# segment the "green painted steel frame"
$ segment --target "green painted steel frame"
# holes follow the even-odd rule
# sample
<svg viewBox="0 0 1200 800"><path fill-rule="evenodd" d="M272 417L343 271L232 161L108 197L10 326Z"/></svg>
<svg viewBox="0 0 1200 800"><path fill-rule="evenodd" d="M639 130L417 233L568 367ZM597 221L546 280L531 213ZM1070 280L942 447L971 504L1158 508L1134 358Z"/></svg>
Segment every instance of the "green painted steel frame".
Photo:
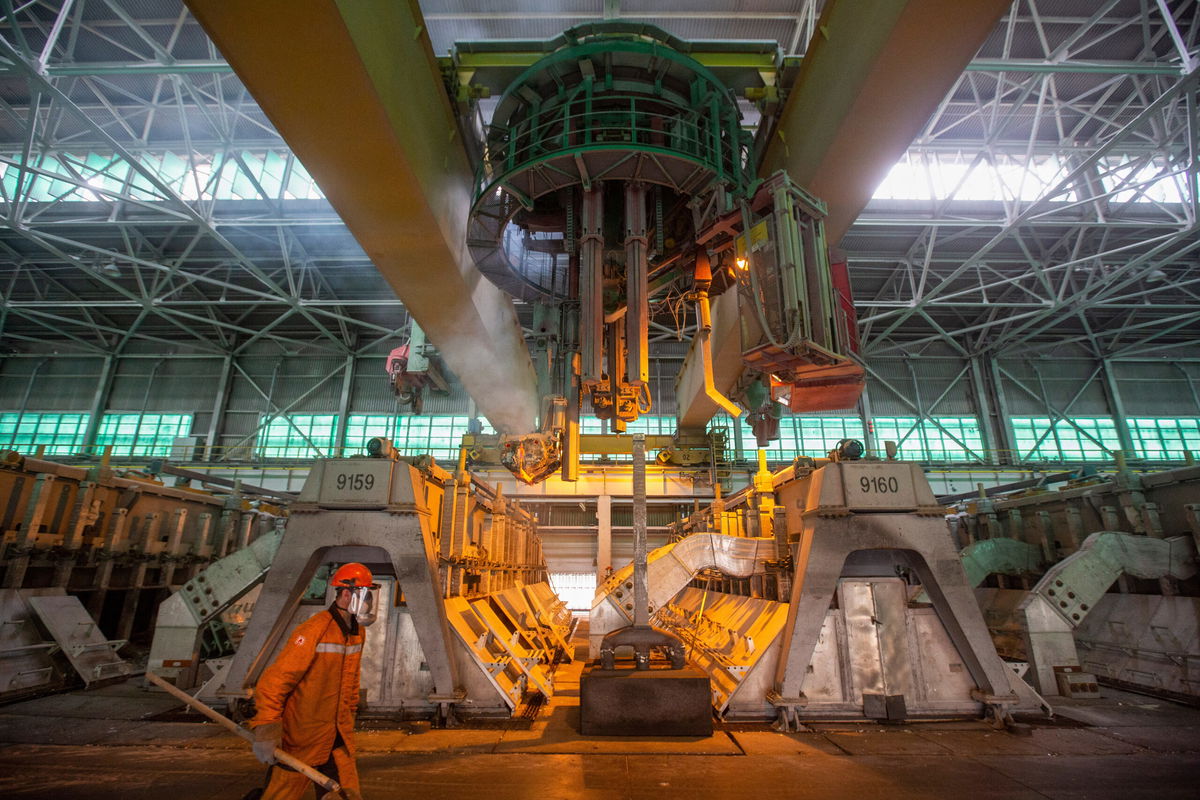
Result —
<svg viewBox="0 0 1200 800"><path fill-rule="evenodd" d="M615 34L560 48L529 67L507 88L496 110L499 116L509 103L516 107L490 127L487 153L476 171L476 203L499 185L510 191L505 183L511 176L558 156L601 150L634 151L678 157L711 169L717 178L743 193L751 181L750 136L742 131L736 103L725 85L701 63L663 42L620 38ZM652 62L665 60L693 74L688 99L663 89L661 78L646 82L614 80L610 71L602 82L587 77L569 92L560 82L554 97L545 97L529 84L559 66L613 55L629 55ZM646 124L653 118L662 118L677 124L688 119L680 148L651 143L652 135L679 140L680 133L655 129ZM583 100L584 113L569 114L573 104ZM523 101L522 90L531 90L539 100ZM551 106L553 113L544 117L543 104ZM598 111L593 107L598 101L609 107ZM520 148L517 143L527 136L529 142ZM656 112L644 107L651 104L660 107ZM575 29L564 34L570 42ZM610 143L603 140L619 132ZM616 107L628 102L627 111ZM722 109L721 94L728 100ZM523 204L532 199L521 197Z"/></svg>

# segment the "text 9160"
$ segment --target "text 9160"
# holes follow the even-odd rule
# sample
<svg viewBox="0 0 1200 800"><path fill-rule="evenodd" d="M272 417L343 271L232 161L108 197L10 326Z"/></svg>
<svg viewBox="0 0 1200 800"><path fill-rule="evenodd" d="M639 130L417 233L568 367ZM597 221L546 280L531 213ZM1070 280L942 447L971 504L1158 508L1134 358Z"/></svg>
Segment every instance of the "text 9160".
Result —
<svg viewBox="0 0 1200 800"><path fill-rule="evenodd" d="M896 477L884 476L870 477L864 476L859 479L860 488L863 493L888 494L898 493L900 489L900 485L899 481Z"/></svg>

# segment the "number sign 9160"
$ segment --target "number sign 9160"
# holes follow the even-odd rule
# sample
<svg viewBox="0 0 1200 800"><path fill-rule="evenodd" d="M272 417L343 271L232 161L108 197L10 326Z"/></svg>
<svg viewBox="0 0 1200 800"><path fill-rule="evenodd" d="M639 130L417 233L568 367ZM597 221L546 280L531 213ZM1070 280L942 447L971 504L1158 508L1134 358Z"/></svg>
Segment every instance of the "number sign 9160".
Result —
<svg viewBox="0 0 1200 800"><path fill-rule="evenodd" d="M375 484L375 479L374 475L367 473L339 473L336 479L336 485L339 490L363 491L372 490Z"/></svg>
<svg viewBox="0 0 1200 800"><path fill-rule="evenodd" d="M860 487L863 493L888 494L894 494L899 492L900 486L898 479L893 476L880 476L872 477L864 476L859 479Z"/></svg>

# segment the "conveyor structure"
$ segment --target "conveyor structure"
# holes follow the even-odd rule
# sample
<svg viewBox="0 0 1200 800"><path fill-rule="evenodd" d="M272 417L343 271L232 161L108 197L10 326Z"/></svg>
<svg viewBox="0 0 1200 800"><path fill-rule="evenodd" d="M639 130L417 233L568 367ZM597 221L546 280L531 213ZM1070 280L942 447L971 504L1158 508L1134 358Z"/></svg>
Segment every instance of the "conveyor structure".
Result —
<svg viewBox="0 0 1200 800"><path fill-rule="evenodd" d="M315 462L272 558L267 559L269 542L234 564L232 558L214 565L164 606L164 613L182 622L176 633L164 628L162 654L196 651L196 627L233 599L261 584L236 654L205 687L201 695L229 702L236 714L244 714L258 677L296 624L328 607L332 594L325 582L332 566L351 561L366 563L381 586L381 612L368 631L363 663L364 714L435 718L446 723L458 716L508 716L528 696L553 694L555 664L571 657L571 615L550 588L534 519L516 503L460 468L451 474L428 458L400 459L385 440L375 440L368 450L377 455ZM203 583L227 585L214 593L211 611L200 619L192 610Z"/></svg>
<svg viewBox="0 0 1200 800"><path fill-rule="evenodd" d="M1142 475L1121 467L1114 475L1080 480L1055 491L1038 490L972 500L954 520L954 534L966 544L961 554L976 584L997 575L977 592L995 641L1004 655L1030 662L1030 677L1044 694L1078 694L1100 681L1196 702L1200 692L1193 665L1200 656L1200 590L1196 578L1196 552L1200 534L1200 467L1186 467Z"/></svg>
<svg viewBox="0 0 1200 800"><path fill-rule="evenodd" d="M731 719L772 719L789 729L808 719L907 719L988 715L1000 723L1015 710L1038 711L1046 704L997 654L928 482L916 464L839 459L819 464L806 459L772 476L761 470L754 489L689 522L694 527L710 520L729 532L693 531L649 556L650 594L655 603L655 622L683 640L691 660L709 674L715 711ZM611 577L597 592L590 631L593 641L628 622L628 568ZM739 537L747 520L769 536ZM927 602L915 600L924 591Z"/></svg>
<svg viewBox="0 0 1200 800"><path fill-rule="evenodd" d="M102 631L113 639L127 639L142 633L160 593L181 587L213 561L241 549L284 522L280 499L245 494L235 489L219 494L183 486L169 486L149 473L111 468L105 463L89 467L70 465L0 450L0 532L4 533L0 565L5 589L57 587L79 597Z"/></svg>

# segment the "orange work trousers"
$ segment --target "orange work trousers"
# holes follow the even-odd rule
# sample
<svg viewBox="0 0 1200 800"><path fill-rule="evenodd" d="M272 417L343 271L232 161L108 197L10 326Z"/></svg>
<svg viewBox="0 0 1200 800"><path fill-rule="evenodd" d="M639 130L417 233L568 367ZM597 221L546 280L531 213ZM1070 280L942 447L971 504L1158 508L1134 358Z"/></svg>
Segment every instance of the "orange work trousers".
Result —
<svg viewBox="0 0 1200 800"><path fill-rule="evenodd" d="M321 797L325 792L302 774L276 765L271 771L270 781L260 800L302 800L309 786L313 786ZM317 770L335 779L344 787L358 791L360 787L355 760L341 744L332 750L329 761L324 765L316 766Z"/></svg>

